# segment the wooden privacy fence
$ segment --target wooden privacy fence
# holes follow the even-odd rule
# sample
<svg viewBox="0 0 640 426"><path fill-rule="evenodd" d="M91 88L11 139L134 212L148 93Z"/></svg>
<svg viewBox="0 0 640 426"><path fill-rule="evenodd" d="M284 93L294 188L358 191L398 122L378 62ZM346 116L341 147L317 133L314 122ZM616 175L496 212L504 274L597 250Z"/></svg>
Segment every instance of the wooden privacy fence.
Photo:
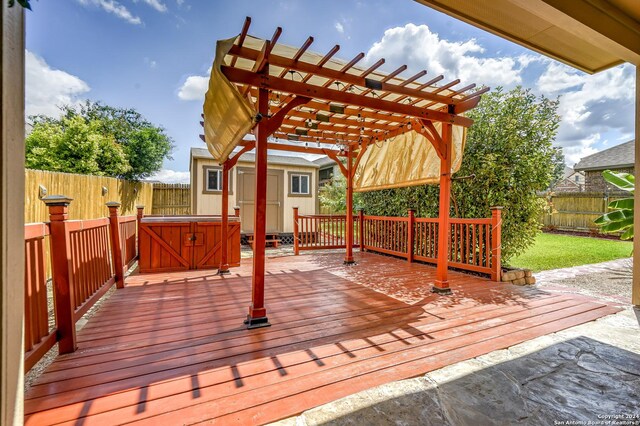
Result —
<svg viewBox="0 0 640 426"><path fill-rule="evenodd" d="M617 193L612 194L600 192L572 192L562 193L558 192L553 194L544 194L540 197L545 200L547 205L546 211L540 216L540 221L543 226L548 229L555 229L565 231L594 232L598 232L598 226L593 222L597 217L609 211L607 207L609 202L626 197L626 195Z"/></svg>
<svg viewBox="0 0 640 426"><path fill-rule="evenodd" d="M127 215L135 214L137 205L151 205L153 194L153 183L135 182L108 177L35 170L26 169L25 174L25 223L45 222L50 219L47 207L41 200L48 194L64 194L73 199L81 199L83 203L75 203L69 206L68 213L70 219L91 219L104 217L104 204L110 200L116 200L121 203L120 214Z"/></svg>
<svg viewBox="0 0 640 426"><path fill-rule="evenodd" d="M70 199L64 196L50 196L43 199L49 211L50 222L25 224L25 306L24 310L25 336L25 372L32 368L58 341L60 354L72 352L76 349L75 324L114 283L119 288L124 287L124 273L137 257L136 244L137 216L118 216L119 202L107 203L110 213L108 218L84 220L68 220ZM49 315L49 300L53 300L54 316ZM47 294L48 282L52 287L53 299ZM142 213L142 207L138 207L140 217ZM51 276L46 272L51 269Z"/></svg>
<svg viewBox="0 0 640 426"><path fill-rule="evenodd" d="M439 223L438 218L415 218L413 210L409 210L408 217L367 216L361 211L354 218L354 247L359 247L363 250L381 253L404 258L411 262L415 260L437 264ZM492 218L468 219L450 218L448 261L451 267L487 274L494 280L500 279L501 232L501 208L492 208ZM294 252L297 256L301 250L313 250L339 248L345 248L346 215L300 215L294 207Z"/></svg>
<svg viewBox="0 0 640 426"><path fill-rule="evenodd" d="M153 195L152 214L157 215L191 215L191 192L189 184L160 184L156 183L153 187Z"/></svg>

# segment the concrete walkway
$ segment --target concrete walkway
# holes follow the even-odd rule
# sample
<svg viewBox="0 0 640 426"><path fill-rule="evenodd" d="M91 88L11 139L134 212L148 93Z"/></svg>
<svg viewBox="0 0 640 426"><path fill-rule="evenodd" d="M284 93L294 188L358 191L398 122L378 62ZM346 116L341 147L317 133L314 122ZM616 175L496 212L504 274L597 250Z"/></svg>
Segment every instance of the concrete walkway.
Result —
<svg viewBox="0 0 640 426"><path fill-rule="evenodd" d="M417 378L391 383L346 397L277 423L281 425L508 425L613 424L640 425L640 311L627 304L622 312L591 322L437 370ZM562 270L548 271L537 275L541 288L553 292L576 292L602 296L610 286L611 275L625 275L628 259ZM589 283L587 288L576 286L576 278ZM610 293L608 298L618 299L623 296Z"/></svg>

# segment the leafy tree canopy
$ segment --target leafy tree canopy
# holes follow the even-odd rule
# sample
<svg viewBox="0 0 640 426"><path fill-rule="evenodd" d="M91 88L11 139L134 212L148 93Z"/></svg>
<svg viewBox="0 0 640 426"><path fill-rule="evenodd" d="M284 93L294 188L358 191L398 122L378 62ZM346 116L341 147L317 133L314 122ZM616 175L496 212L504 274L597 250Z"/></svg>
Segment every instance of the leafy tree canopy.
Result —
<svg viewBox="0 0 640 426"><path fill-rule="evenodd" d="M30 168L66 172L111 176L134 180L146 178L161 168L165 158L169 158L173 147L172 141L162 128L154 125L133 109L117 108L89 101L77 107L64 105L60 118L54 118L40 115L30 117L33 128L26 141L26 165Z"/></svg>
<svg viewBox="0 0 640 426"><path fill-rule="evenodd" d="M452 184L452 217L473 218L490 217L490 206L503 206L502 241L502 255L504 261L521 253L532 244L539 229L539 217L541 202L535 192L545 190L563 167L562 153L552 145L560 120L557 113L558 101L536 96L529 90L519 87L507 92L499 88L484 96L479 105L467 115L474 120L474 125L469 129L461 168L455 176L461 177L475 175L473 179L454 180ZM419 217L438 217L438 185L431 185L367 192L361 194L361 203L369 215L405 216L408 208L414 208Z"/></svg>

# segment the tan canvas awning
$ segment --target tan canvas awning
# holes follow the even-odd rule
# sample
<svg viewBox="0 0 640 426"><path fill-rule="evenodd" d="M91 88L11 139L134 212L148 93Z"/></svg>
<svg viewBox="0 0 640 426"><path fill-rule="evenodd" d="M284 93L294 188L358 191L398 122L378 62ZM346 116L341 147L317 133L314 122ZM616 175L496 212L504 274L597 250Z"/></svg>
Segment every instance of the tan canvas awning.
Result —
<svg viewBox="0 0 640 426"><path fill-rule="evenodd" d="M269 116L280 114L284 116L279 128L273 130L272 137L296 143L302 152L323 153L339 158L350 148L358 157L354 180L354 188L360 191L416 185L439 182L441 161L437 148L442 122L453 124L451 165L453 173L460 168L467 127L473 122L462 114L477 104L486 89L474 91L474 84L456 90L457 80L440 86L443 76L436 76L425 82L419 82L426 70L406 79L398 77L407 67L401 67L388 74L376 71L385 61L379 60L366 69L355 66L365 54L359 54L349 62L333 59L337 46L324 56L307 50L313 41L312 37L300 48L278 44L279 30L270 41L250 37L244 30L238 37L219 41L204 104L204 139L213 157L223 164L238 145L248 146L244 136L252 131L259 118L256 105L257 93L260 88L269 88ZM293 150L282 144L270 143L269 149ZM299 101L294 107L286 105L293 100ZM325 148L330 143L333 149Z"/></svg>

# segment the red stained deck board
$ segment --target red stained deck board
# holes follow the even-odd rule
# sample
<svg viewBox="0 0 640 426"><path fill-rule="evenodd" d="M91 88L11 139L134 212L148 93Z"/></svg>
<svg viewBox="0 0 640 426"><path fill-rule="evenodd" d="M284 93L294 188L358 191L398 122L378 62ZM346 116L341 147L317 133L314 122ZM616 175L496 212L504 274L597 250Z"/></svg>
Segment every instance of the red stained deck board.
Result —
<svg viewBox="0 0 640 426"><path fill-rule="evenodd" d="M225 425L231 421L247 424L268 422L296 414L320 404L386 382L413 377L441 367L616 312L618 308L583 296L560 294L509 285L459 273L451 272L452 297L432 295L429 290L436 273L433 267L373 254L356 254L357 266L342 267L342 253L268 259L266 297L271 328L248 331L241 326L250 299L251 262L232 269L233 275L221 278L206 270L129 276L126 288L116 291L79 334L79 352L59 357L26 394L26 424L76 423L79 418L85 424L112 424L115 418L121 423L184 424L208 421Z"/></svg>

